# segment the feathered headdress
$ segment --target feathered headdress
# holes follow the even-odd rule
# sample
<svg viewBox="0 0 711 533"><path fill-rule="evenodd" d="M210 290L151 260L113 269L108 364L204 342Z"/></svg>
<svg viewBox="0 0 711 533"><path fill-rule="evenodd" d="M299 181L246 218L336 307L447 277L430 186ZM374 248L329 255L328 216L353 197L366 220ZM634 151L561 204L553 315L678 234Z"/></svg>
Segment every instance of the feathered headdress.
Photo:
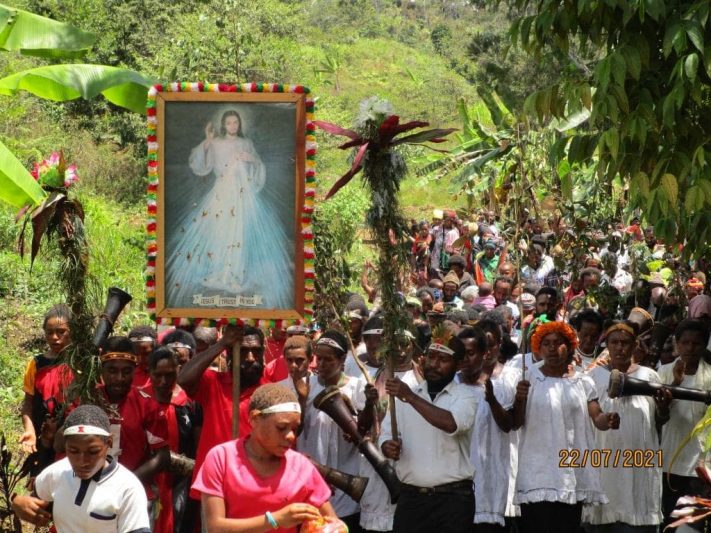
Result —
<svg viewBox="0 0 711 533"><path fill-rule="evenodd" d="M453 355L456 353L448 346L455 333L450 328L443 324L439 324L432 329L432 338L428 350L435 350Z"/></svg>

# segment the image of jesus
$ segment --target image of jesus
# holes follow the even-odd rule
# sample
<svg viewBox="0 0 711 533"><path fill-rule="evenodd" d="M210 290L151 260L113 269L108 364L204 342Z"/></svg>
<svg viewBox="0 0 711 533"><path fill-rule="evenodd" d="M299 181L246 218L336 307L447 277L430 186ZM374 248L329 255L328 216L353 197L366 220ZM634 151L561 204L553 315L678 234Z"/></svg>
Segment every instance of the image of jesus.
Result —
<svg viewBox="0 0 711 533"><path fill-rule="evenodd" d="M166 265L167 287L172 299L180 305L191 305L196 295L207 297L213 296L254 298L255 306L263 308L290 308L293 304L293 290L289 287L293 274L293 248L282 226L270 216L272 208L261 193L269 184L266 167L252 141L244 135L242 120L238 111L232 109L223 112L217 129L211 120L204 126L204 139L190 151L189 166L192 175L200 177L209 176L214 179L208 192L179 219L177 231L170 232Z"/></svg>

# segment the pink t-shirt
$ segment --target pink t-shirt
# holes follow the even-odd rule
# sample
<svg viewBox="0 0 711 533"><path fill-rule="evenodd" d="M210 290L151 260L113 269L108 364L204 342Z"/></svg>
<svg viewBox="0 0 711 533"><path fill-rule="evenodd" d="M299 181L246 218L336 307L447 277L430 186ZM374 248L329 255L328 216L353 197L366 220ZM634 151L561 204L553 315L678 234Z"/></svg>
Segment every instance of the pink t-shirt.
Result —
<svg viewBox="0 0 711 533"><path fill-rule="evenodd" d="M316 469L306 457L292 450L287 451L282 461L280 470L272 476L263 478L255 471L247 456L243 439L238 439L216 446L210 450L192 486L193 491L220 497L225 501L225 518L247 518L264 515L267 511L274 512L291 503L308 503L318 508L331 498L331 490ZM280 528L274 531L296 533L296 528Z"/></svg>

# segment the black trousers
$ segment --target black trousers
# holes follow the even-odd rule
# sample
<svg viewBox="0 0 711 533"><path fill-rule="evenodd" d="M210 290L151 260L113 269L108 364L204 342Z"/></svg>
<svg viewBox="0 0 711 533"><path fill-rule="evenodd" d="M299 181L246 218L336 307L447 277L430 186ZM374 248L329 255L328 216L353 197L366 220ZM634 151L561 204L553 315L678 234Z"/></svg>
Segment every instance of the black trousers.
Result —
<svg viewBox="0 0 711 533"><path fill-rule="evenodd" d="M453 493L420 494L407 491L402 492L398 501L394 517L393 533L437 533L441 532L454 533L470 533L473 527L474 509L474 496L473 490L468 493L461 491Z"/></svg>
<svg viewBox="0 0 711 533"><path fill-rule="evenodd" d="M478 523L474 524L473 531L475 533L506 533L510 531L510 526L488 523Z"/></svg>
<svg viewBox="0 0 711 533"><path fill-rule="evenodd" d="M572 504L568 504L557 502L537 502L539 503L521 504L521 516L519 522L519 533L578 533L581 526L582 503Z"/></svg>

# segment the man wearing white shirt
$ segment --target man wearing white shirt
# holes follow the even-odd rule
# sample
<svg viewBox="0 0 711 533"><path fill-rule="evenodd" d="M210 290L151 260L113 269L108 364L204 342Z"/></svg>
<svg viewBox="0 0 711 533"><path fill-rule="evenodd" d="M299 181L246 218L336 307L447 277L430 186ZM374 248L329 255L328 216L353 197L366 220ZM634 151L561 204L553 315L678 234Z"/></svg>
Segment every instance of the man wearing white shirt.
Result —
<svg viewBox="0 0 711 533"><path fill-rule="evenodd" d="M402 492L396 508L393 527L394 533L429 533L435 531L469 531L472 527L474 511L474 499L472 487L473 468L469 458L471 434L477 407L477 397L472 388L454 382L457 367L464 357L465 347L461 340L444 332L434 334L426 355L424 370L425 381L412 389L397 378L386 381L386 391L396 397L396 409L399 437L392 435L389 413L383 422L379 442L385 456L396 461L395 468L402 485Z"/></svg>

